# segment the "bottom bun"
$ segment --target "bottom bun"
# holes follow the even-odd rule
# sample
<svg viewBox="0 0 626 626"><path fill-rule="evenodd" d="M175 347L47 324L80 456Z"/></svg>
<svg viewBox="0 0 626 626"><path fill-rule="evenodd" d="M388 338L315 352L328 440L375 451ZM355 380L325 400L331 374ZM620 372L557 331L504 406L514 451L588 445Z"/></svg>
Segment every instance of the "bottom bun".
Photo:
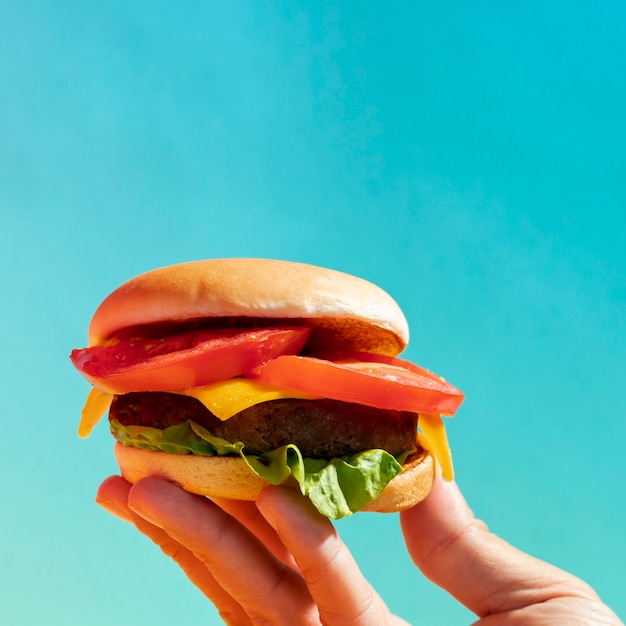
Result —
<svg viewBox="0 0 626 626"><path fill-rule="evenodd" d="M146 477L157 477L165 479L178 485L188 492L210 497L254 501L270 483L252 472L240 457L210 457L170 454L126 446L116 442L114 452L123 477L132 483ZM389 513L407 509L424 499L430 491L434 478L434 465L432 457L424 450L410 456L403 466L403 470L387 485L377 499L363 507L362 511ZM284 483L298 489L297 483L293 480Z"/></svg>

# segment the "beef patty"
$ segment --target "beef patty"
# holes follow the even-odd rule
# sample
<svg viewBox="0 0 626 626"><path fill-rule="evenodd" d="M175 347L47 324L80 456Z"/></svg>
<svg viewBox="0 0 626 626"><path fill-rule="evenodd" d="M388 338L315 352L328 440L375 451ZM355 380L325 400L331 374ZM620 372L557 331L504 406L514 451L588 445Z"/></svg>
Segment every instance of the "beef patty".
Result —
<svg viewBox="0 0 626 626"><path fill-rule="evenodd" d="M327 399L312 400L292 399L272 400L249 407L224 422L216 417L197 399L184 395L162 392L136 392L114 397L108 417L125 425L152 426L161 429L191 420L206 428L213 435L231 442L242 441L247 453L258 454L272 450L287 444L296 444L305 457L328 459L370 449L383 449L395 456L416 447L417 413L393 411Z"/></svg>

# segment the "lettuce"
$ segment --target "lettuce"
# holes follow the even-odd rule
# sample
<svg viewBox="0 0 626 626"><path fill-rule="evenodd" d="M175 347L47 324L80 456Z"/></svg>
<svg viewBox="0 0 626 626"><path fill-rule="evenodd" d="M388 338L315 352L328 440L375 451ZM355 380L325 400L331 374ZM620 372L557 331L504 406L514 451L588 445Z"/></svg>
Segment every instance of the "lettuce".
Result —
<svg viewBox="0 0 626 626"><path fill-rule="evenodd" d="M303 457L296 445L290 444L260 455L246 454L243 442L232 443L214 436L201 426L191 421L163 429L141 426L125 426L112 419L111 430L115 437L124 445L173 454L193 454L201 456L228 455L240 455L253 472L275 485L283 484L291 475L298 482L301 492L308 497L322 515L334 519L350 516L378 497L384 488L401 470L403 462L413 449L396 458L384 450L376 449L363 451L352 455L328 460Z"/></svg>

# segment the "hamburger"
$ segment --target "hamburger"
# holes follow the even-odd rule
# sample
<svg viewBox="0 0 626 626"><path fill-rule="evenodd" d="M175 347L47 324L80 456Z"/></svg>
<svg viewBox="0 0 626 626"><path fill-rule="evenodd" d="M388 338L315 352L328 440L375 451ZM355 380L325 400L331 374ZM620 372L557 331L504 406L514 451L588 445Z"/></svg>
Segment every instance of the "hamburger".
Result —
<svg viewBox="0 0 626 626"><path fill-rule="evenodd" d="M85 438L107 412L121 475L132 483L146 476L161 476L196 494L253 501L268 484L287 484L301 490L325 517L337 519L359 511L395 512L412 506L427 496L433 482L435 458L448 480L453 476L452 461L441 416L452 416L463 402L463 393L436 374L398 357L409 341L408 325L402 310L389 294L370 282L342 272L301 263L264 259L239 258L196 261L158 268L131 279L112 292L98 307L89 326L87 348L72 350L71 362L92 386L81 416L78 435Z"/></svg>

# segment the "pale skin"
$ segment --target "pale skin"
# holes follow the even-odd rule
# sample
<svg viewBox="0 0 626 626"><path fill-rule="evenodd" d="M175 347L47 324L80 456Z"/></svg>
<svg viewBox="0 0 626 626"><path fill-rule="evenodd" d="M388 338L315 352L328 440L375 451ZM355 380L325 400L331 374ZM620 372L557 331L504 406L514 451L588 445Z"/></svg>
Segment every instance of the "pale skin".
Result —
<svg viewBox="0 0 626 626"><path fill-rule="evenodd" d="M178 563L192 583L216 606L227 625L320 626L400 626L408 623L391 613L384 602L364 578L355 561L329 521L323 517L296 491L282 487L267 488L256 503L208 499L187 493L172 484L156 478L146 478L132 485L115 475L102 483L96 501L110 513L134 525ZM421 572L476 614L479 626L565 625L624 625L588 585L576 577L520 551L489 531L484 523L476 519L454 482L446 483L438 476L427 500L399 515L409 555Z"/></svg>

